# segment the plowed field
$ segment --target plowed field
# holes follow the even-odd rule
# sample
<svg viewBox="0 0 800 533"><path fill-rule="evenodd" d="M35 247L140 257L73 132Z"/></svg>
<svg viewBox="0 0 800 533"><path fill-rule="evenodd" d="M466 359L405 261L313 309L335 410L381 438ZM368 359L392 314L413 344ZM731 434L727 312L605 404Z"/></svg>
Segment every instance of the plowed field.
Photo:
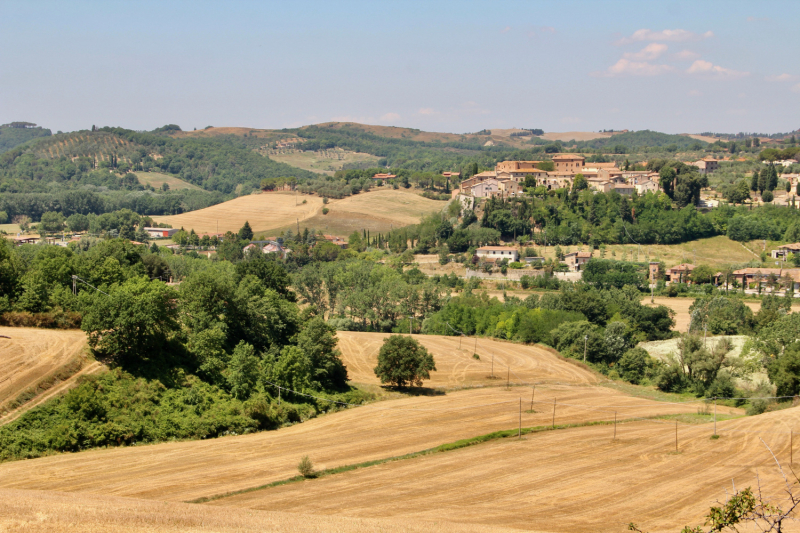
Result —
<svg viewBox="0 0 800 533"><path fill-rule="evenodd" d="M476 346L475 338L465 338L441 336L413 335L434 357L437 370L431 373L431 379L424 382L425 386L448 388L481 384L504 384L508 377L512 382L541 383L567 382L572 383L596 383L600 380L595 374L578 365L571 364L541 346L528 346L485 339L479 339ZM338 332L340 350L351 381L358 383L380 384L374 373L380 348L389 334L375 333ZM472 353L477 353L481 359L475 359Z"/></svg>

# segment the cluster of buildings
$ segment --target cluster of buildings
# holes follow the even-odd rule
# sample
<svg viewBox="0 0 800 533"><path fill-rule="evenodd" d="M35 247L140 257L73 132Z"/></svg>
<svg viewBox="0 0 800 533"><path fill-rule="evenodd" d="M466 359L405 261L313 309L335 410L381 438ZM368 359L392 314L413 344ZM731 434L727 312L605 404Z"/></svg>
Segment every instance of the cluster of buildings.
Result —
<svg viewBox="0 0 800 533"><path fill-rule="evenodd" d="M589 188L601 192L609 192L615 189L619 194L630 195L635 191L639 194L658 191L658 173L646 171L627 171L618 168L616 163L586 163L584 156L573 154L560 154L553 157L552 162L555 169L546 171L541 168L543 161L505 161L497 164L495 170L481 172L461 182L460 193L479 198L499 196L504 197L513 197L523 193L527 177L533 178L537 186L545 186L548 190L564 188L571 188L577 175L582 174L589 184Z"/></svg>

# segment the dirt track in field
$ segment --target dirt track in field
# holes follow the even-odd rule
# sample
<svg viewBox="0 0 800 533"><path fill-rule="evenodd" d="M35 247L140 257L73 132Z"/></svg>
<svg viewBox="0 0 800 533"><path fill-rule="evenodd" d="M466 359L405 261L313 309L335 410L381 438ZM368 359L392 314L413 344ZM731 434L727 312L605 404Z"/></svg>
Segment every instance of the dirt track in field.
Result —
<svg viewBox="0 0 800 533"><path fill-rule="evenodd" d="M76 372L84 362L83 352L86 346L86 334L79 330L52 330L32 328L0 327L0 354L0 417L7 413L9 406L20 394L51 376L62 373L66 367L74 366ZM0 418L0 423L8 422ZM62 376L61 381L69 376Z"/></svg>
<svg viewBox="0 0 800 533"><path fill-rule="evenodd" d="M449 388L478 385L497 385L510 377L512 382L543 383L565 382L579 384L597 383L600 379L596 374L559 357L546 348L539 346L528 346L480 338L475 352L475 339L443 336L413 335L434 357L437 371L431 372L431 379L424 382L424 386ZM347 367L350 380L356 383L379 384L379 380L374 373L378 355L384 339L391 335L381 333L337 332L342 359ZM474 359L473 353L477 353L481 359Z"/></svg>

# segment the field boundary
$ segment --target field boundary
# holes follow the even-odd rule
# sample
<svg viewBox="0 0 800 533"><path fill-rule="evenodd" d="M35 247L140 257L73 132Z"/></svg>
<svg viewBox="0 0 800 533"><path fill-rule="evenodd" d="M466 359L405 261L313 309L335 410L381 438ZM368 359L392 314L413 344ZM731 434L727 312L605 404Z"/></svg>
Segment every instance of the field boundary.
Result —
<svg viewBox="0 0 800 533"><path fill-rule="evenodd" d="M590 421L577 423L546 426L538 426L497 431L490 433L439 445L432 448L391 457L325 469L317 472L312 476L307 478L300 475L258 486L187 501L185 503L203 504L238 495L254 492L307 480L320 478L378 465L456 450L497 440L550 431L605 425L614 425L615 421ZM616 424L639 421L645 418L659 418L666 415L657 415L650 417L639 417L617 420Z"/></svg>

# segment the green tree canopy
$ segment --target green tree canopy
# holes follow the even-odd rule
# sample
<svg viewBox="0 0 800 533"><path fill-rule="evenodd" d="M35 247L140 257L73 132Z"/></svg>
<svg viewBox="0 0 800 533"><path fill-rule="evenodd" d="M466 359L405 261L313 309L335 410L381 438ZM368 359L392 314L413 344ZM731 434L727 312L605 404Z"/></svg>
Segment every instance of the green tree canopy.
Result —
<svg viewBox="0 0 800 533"><path fill-rule="evenodd" d="M388 383L398 387L405 387L408 383L421 387L423 379L430 379L430 371L436 370L433 356L418 342L410 336L393 335L385 339L378 356L378 365L374 369L376 376L380 378L381 383Z"/></svg>

